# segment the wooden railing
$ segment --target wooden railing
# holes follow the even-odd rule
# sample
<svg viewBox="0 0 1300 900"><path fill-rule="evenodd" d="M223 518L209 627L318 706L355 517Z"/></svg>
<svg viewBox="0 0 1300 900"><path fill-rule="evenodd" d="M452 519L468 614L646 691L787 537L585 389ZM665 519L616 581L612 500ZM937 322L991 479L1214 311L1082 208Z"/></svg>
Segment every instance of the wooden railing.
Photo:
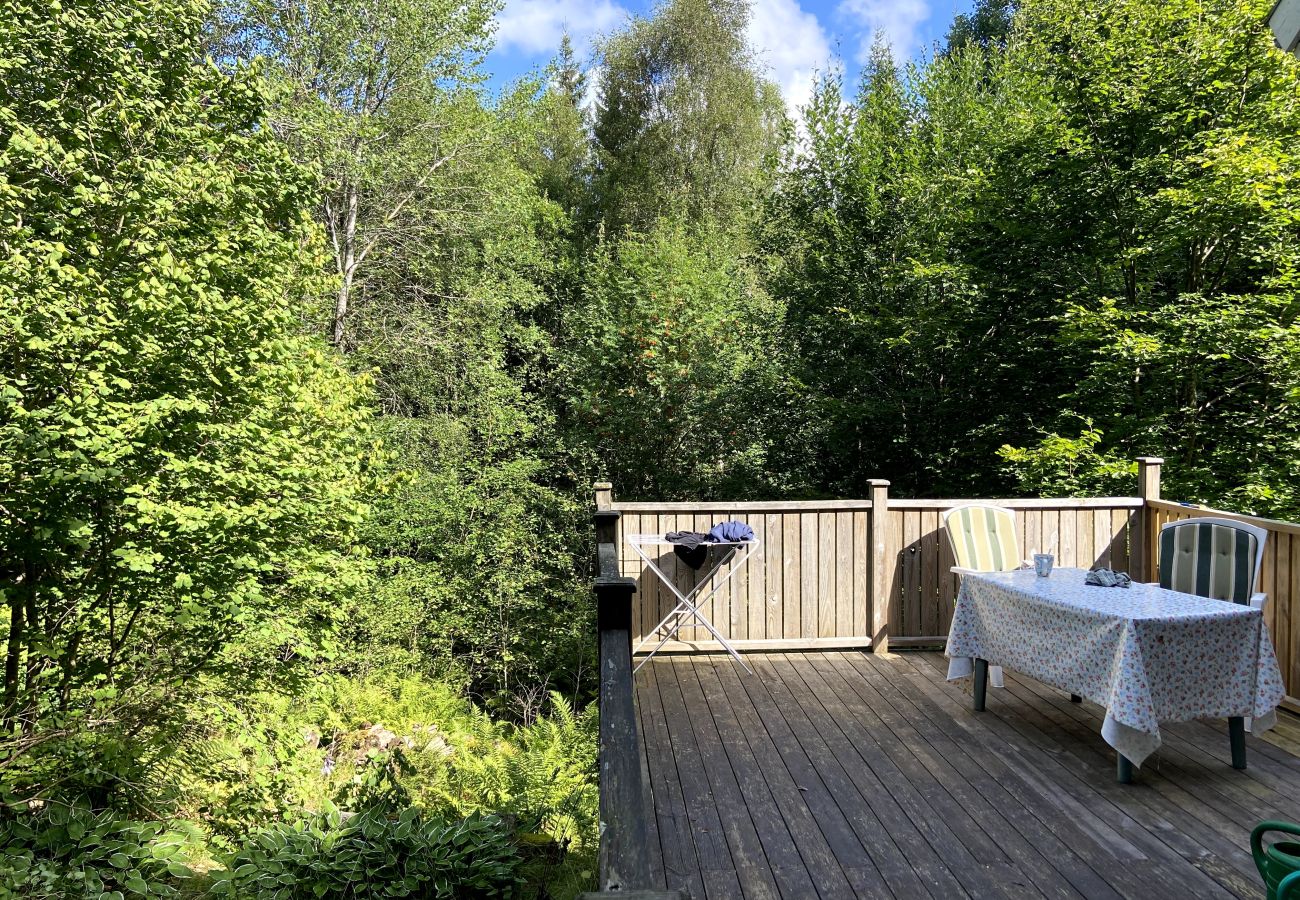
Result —
<svg viewBox="0 0 1300 900"><path fill-rule="evenodd" d="M613 502L608 485L597 485L597 507L622 513L617 534L622 574L638 582L631 618L634 643L653 630L676 601L622 537L626 534L708 529L718 520L733 519L749 523L762 545L701 609L739 650L764 650L933 645L945 640L957 590L951 548L941 533L941 512L967 500L902 500L889 497L887 481L876 481L866 500L700 503ZM1060 565L1106 566L1128 570L1135 540L1142 560L1139 524L1143 501L1139 498L981 500L1015 509L1023 552L1051 547ZM655 560L681 591L693 587L700 576L666 548ZM716 641L686 639L669 643L668 650L715 650Z"/></svg>
<svg viewBox="0 0 1300 900"><path fill-rule="evenodd" d="M642 766L642 754L634 702L631 642L632 607L637 582L621 575L617 537L619 512L606 509L595 513L598 575L594 584L599 636L599 698L600 720L599 776L600 851L599 858L599 893L587 893L584 898L617 896L647 900L687 900L680 892L655 892L647 823L651 808Z"/></svg>
<svg viewBox="0 0 1300 900"><path fill-rule="evenodd" d="M634 644L651 631L676 602L623 538L624 534L707 529L715 522L732 518L749 524L763 545L702 609L738 650L792 650L942 645L948 630L958 587L951 548L940 523L943 510L975 501L1014 509L1022 554L1050 550L1060 566L1109 567L1150 582L1158 579L1157 529L1171 519L1213 514L1252 523L1269 531L1260 588L1271 596L1265 612L1288 691L1287 707L1300 712L1300 611L1293 611L1300 594L1300 525L1210 510L1160 499L1161 459L1138 460L1138 497L961 500L920 500L889 497L887 481L872 481L868 498L857 500L750 502L616 502L607 482L596 485L597 508L621 513L614 534L621 574L637 583L629 625ZM668 551L656 560L681 590L690 589L699 576ZM701 629L665 646L668 651L707 651L719 649Z"/></svg>

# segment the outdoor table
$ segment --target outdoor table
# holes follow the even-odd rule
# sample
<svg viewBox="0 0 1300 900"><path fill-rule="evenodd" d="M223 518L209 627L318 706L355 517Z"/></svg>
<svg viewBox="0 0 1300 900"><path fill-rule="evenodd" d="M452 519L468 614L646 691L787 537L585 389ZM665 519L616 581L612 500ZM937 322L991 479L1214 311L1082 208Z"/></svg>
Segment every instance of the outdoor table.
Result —
<svg viewBox="0 0 1300 900"><path fill-rule="evenodd" d="M684 627L704 627L747 672L754 674L737 651L698 608L706 602L734 575L737 570L756 550L760 543L758 539L743 541L709 541L707 547L732 548L730 552L688 591L683 593L645 549L676 546L663 534L630 534L626 539L634 550L655 573L661 582L679 600L674 608L632 651L637 654L658 632L664 632L661 640L636 667L636 672ZM706 593L699 593L713 581L713 576L730 560L737 548L745 548L744 554L732 563L725 577L713 584Z"/></svg>
<svg viewBox="0 0 1300 900"><path fill-rule="evenodd" d="M1230 718L1234 768L1245 768L1244 717L1253 717L1252 730L1265 731L1276 723L1275 709L1285 695L1281 675L1261 609L1187 594L1135 582L1128 588L1087 586L1083 569L1061 568L1042 578L1032 570L963 575L946 649L949 681L975 674L975 709L984 708L988 664L1000 664L1106 708L1101 736L1117 751L1119 780L1131 781L1132 770L1161 745L1159 724L1203 718Z"/></svg>

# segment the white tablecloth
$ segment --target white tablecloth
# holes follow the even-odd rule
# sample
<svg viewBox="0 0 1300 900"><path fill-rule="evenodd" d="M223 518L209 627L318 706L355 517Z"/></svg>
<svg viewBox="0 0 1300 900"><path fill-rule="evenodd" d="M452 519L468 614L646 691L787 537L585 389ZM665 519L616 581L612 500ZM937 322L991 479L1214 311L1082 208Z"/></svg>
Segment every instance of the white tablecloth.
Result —
<svg viewBox="0 0 1300 900"><path fill-rule="evenodd" d="M971 675L974 657L987 660L1098 703L1107 710L1102 731L1105 740L1137 766L1160 745L1159 724L1200 718L1253 717L1252 730L1258 733L1275 725L1275 709L1284 696L1282 679L1261 610L1135 583L1128 589L1085 585L1083 569L1062 568L1041 579L1032 570L963 576L948 641L949 680Z"/></svg>

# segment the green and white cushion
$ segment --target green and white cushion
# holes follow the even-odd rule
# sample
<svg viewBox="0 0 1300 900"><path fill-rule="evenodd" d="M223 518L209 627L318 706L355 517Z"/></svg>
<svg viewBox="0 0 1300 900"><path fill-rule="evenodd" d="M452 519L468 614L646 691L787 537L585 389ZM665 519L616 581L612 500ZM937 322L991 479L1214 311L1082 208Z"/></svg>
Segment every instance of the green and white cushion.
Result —
<svg viewBox="0 0 1300 900"><path fill-rule="evenodd" d="M1226 520L1191 519L1186 521L1170 523L1161 529L1159 547L1159 583L1163 587L1185 593L1247 605L1252 603L1263 539L1256 529L1238 526Z"/></svg>
<svg viewBox="0 0 1300 900"><path fill-rule="evenodd" d="M981 506L965 506L954 509L947 514L945 523L958 567L979 572L999 572L1017 569L1022 563L1017 540L1015 519L1011 512L1001 508Z"/></svg>

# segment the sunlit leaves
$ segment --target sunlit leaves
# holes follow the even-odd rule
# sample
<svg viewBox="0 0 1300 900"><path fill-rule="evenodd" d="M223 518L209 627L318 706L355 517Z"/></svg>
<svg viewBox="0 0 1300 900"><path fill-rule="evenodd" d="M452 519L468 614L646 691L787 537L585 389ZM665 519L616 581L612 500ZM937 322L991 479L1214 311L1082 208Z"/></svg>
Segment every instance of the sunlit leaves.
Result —
<svg viewBox="0 0 1300 900"><path fill-rule="evenodd" d="M298 331L295 305L318 289L319 237L309 218L314 183L258 125L265 90L253 70L224 74L195 56L206 8L202 3L66 3L54 11L16 0L0 14L0 117L21 137L0 150L0 462L0 583L15 615L6 617L12 668L0 705L19 748L32 733L94 719L58 766L73 765L93 779L95 728L119 728L141 741L175 717L172 700L198 672L220 670L256 681L290 671L267 660L315 642L332 603L356 586L361 568L346 547L368 488L366 389ZM34 791L53 775L35 764L24 776Z"/></svg>

